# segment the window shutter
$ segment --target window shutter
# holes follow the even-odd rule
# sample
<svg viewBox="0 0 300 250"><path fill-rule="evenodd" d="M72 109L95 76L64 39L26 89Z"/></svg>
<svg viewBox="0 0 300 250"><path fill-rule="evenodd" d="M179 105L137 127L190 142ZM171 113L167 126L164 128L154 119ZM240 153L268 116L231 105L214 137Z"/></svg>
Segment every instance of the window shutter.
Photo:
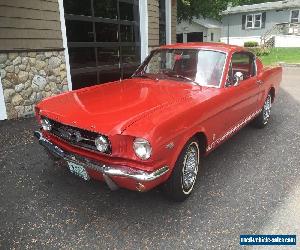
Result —
<svg viewBox="0 0 300 250"><path fill-rule="evenodd" d="M244 31L245 27L246 19L246 15L242 15L242 28Z"/></svg>
<svg viewBox="0 0 300 250"><path fill-rule="evenodd" d="M265 28L266 16L266 12L263 12L262 15L262 23L261 28Z"/></svg>

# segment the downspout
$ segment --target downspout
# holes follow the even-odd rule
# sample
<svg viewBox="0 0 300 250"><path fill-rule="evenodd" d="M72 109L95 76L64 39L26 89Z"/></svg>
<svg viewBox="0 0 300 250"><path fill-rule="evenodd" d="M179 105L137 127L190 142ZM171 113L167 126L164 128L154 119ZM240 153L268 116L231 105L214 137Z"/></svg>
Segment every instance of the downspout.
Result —
<svg viewBox="0 0 300 250"><path fill-rule="evenodd" d="M148 42L149 44L148 35L148 1L143 0L139 0L139 7L140 25L140 31L141 49L141 62L143 62L148 55Z"/></svg>
<svg viewBox="0 0 300 250"><path fill-rule="evenodd" d="M71 90L73 89L71 74L70 67L69 57L67 41L66 29L64 11L63 0L58 0L59 10L60 17L60 21L62 37L63 44L64 50L65 61L67 77L68 89Z"/></svg>
<svg viewBox="0 0 300 250"><path fill-rule="evenodd" d="M229 21L229 16L227 16L227 20L228 18L227 23L227 44L229 44L230 28Z"/></svg>
<svg viewBox="0 0 300 250"><path fill-rule="evenodd" d="M5 101L4 96L4 90L2 86L1 79L1 74L0 76L0 121L2 120L6 120L7 118L7 113Z"/></svg>

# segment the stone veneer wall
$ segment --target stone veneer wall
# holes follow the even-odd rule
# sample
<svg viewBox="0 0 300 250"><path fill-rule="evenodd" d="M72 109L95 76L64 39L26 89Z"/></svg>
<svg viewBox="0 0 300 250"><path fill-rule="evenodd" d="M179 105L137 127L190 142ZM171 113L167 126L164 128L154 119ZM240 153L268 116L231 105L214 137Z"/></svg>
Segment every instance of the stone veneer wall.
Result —
<svg viewBox="0 0 300 250"><path fill-rule="evenodd" d="M64 54L64 51L53 51L51 52L12 52L6 53L0 52L0 67L1 79L4 93L4 97L8 119L10 119L32 115L34 112L34 107L36 103L45 98L68 90L67 77Z"/></svg>

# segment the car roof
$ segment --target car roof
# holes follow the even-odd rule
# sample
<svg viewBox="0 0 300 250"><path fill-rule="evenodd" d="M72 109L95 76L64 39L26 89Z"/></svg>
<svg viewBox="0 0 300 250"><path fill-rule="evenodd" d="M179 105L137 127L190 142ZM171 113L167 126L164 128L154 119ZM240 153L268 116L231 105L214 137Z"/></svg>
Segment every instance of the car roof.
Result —
<svg viewBox="0 0 300 250"><path fill-rule="evenodd" d="M216 50L225 52L236 51L246 51L245 48L239 46L226 44L224 43L219 43L201 42L192 42L188 43L179 43L161 46L160 48L165 49L205 49Z"/></svg>

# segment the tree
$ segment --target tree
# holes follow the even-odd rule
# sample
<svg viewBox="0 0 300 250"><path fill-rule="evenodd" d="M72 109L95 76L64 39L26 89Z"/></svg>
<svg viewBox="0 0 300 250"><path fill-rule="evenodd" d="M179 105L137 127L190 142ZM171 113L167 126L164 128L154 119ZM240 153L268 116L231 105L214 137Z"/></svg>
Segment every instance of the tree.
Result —
<svg viewBox="0 0 300 250"><path fill-rule="evenodd" d="M228 4L230 3L234 6L239 5L252 4L266 2L275 1L277 0L177 0L178 14L178 21L187 20L191 21L190 20L194 17L196 17L203 16L204 18L209 17L220 19L220 13L227 8Z"/></svg>

